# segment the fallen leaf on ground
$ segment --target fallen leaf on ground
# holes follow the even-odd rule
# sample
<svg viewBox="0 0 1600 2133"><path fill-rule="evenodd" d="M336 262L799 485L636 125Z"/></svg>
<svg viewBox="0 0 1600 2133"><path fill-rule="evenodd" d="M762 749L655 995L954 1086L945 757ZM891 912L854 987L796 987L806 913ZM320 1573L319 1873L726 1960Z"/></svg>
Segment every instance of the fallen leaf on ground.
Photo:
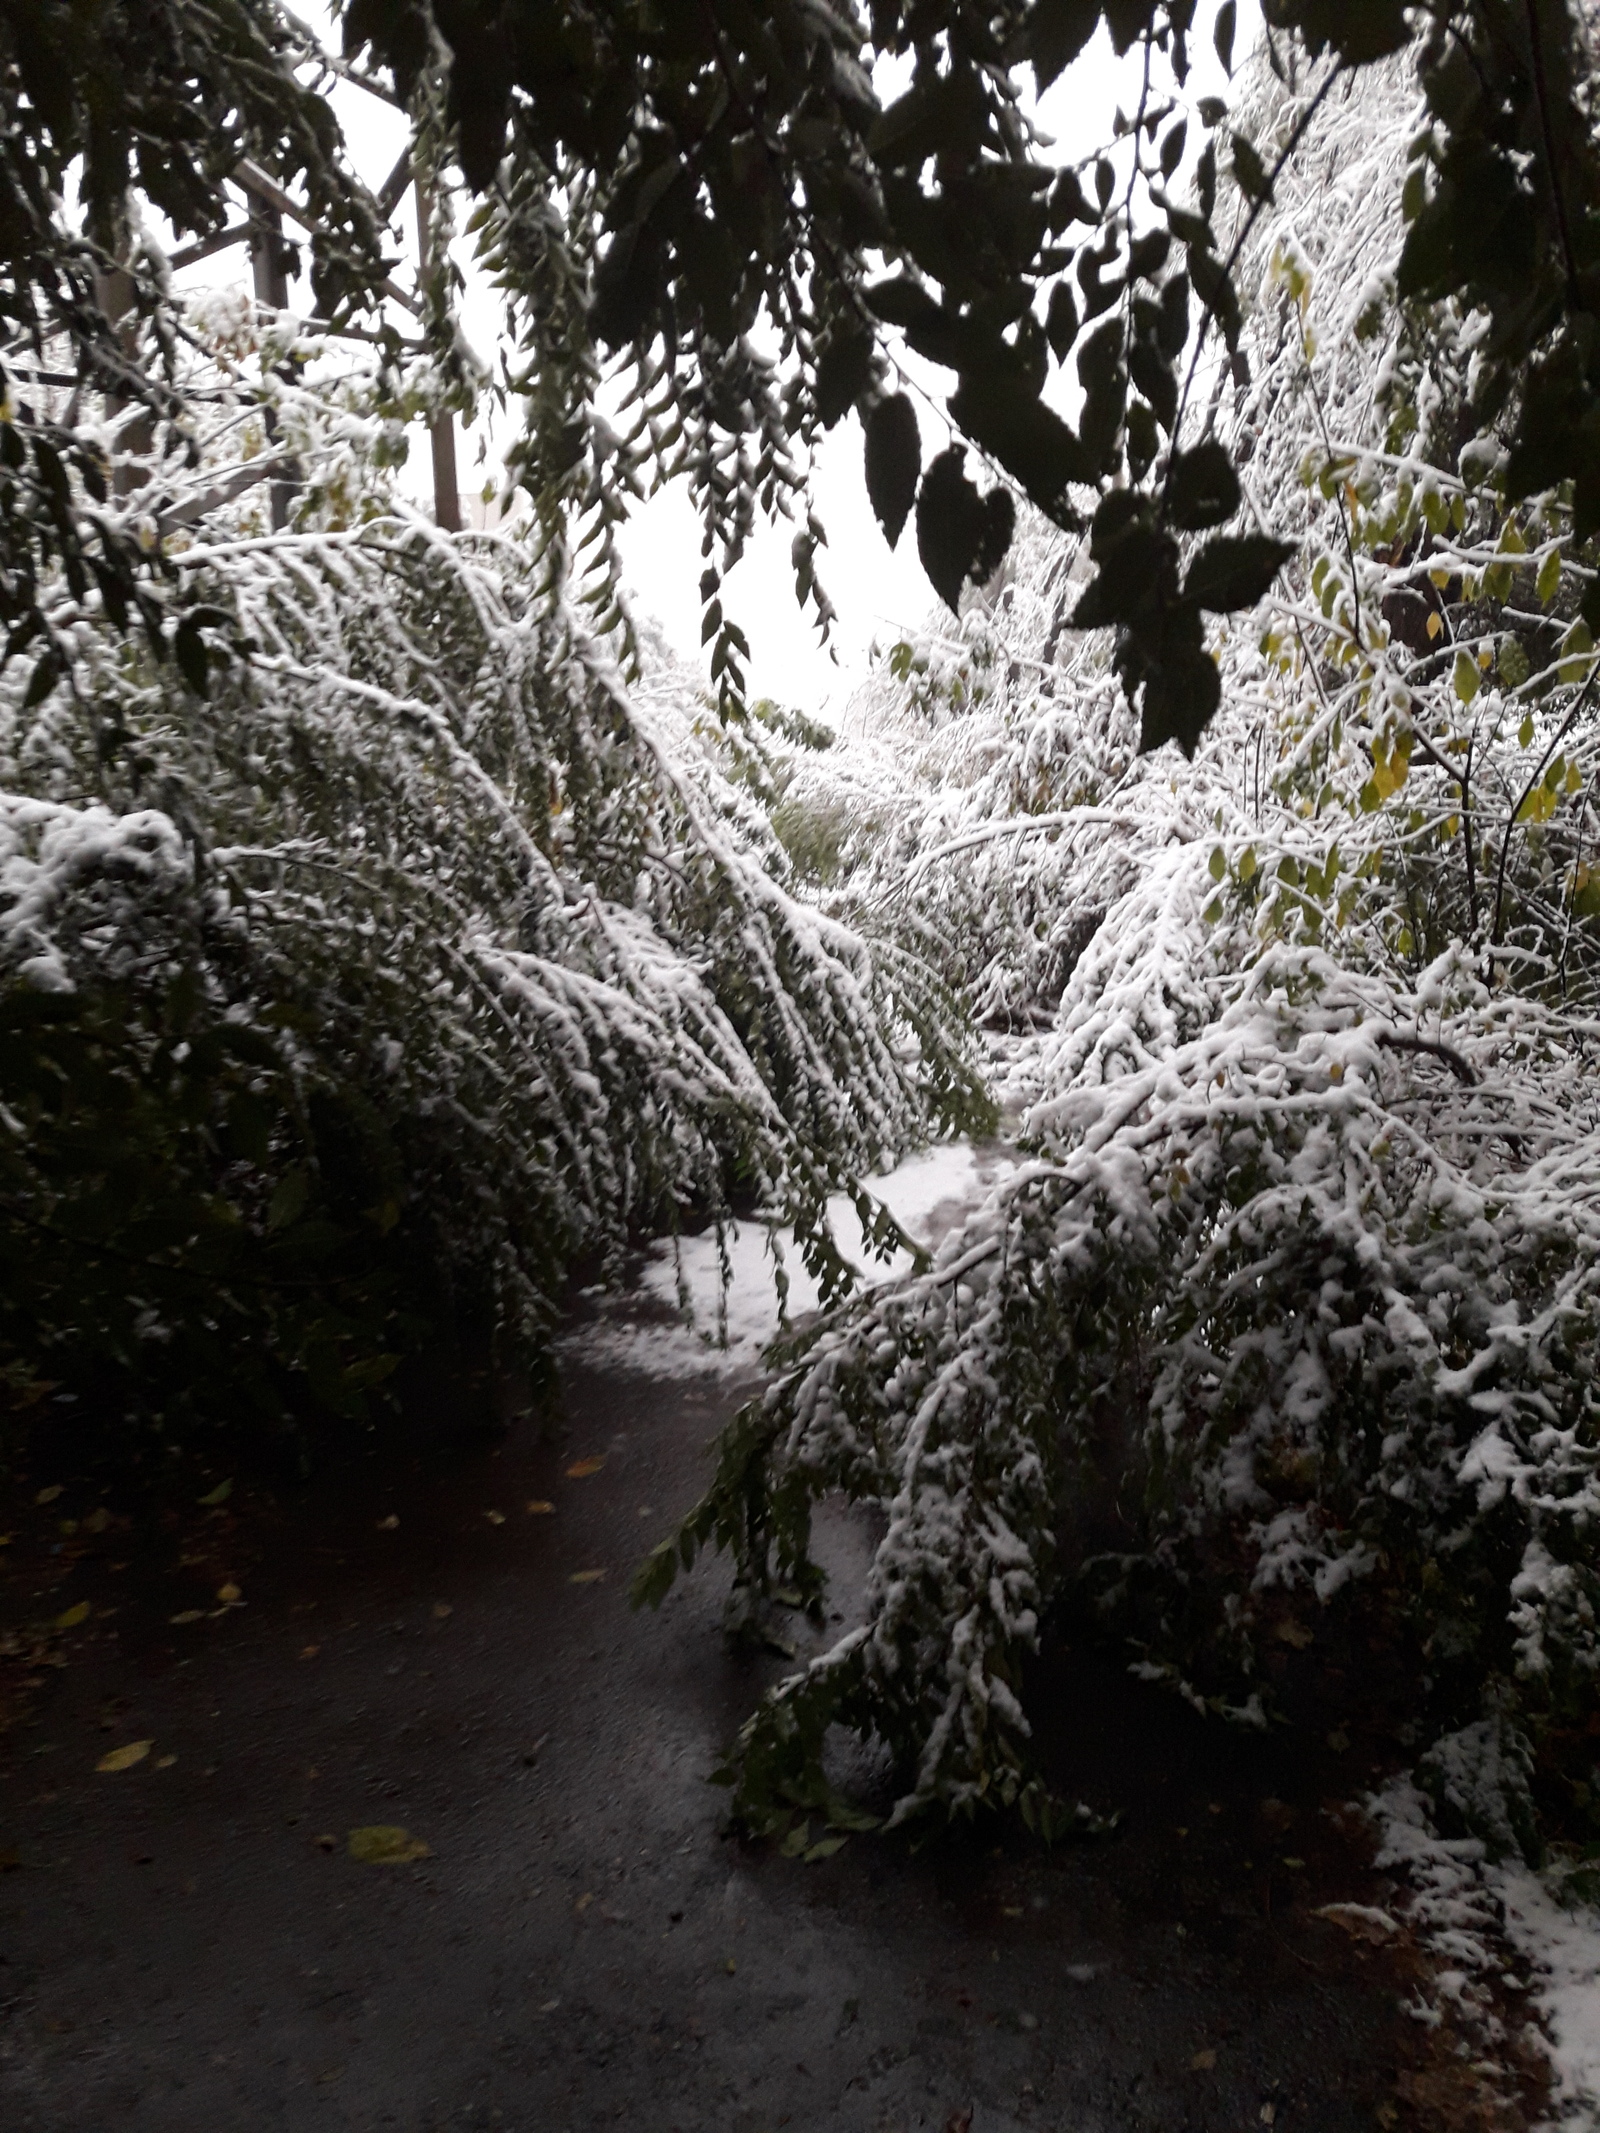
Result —
<svg viewBox="0 0 1600 2133"><path fill-rule="evenodd" d="M1375 1945L1382 1945L1399 1933L1400 1927L1389 1913L1379 1908L1351 1903L1335 1903L1318 1908L1313 1915L1338 1925L1353 1938Z"/></svg>
<svg viewBox="0 0 1600 2133"><path fill-rule="evenodd" d="M382 1531L392 1531L398 1529L400 1521L396 1514L390 1514L376 1522L376 1529Z"/></svg>
<svg viewBox="0 0 1600 2133"><path fill-rule="evenodd" d="M56 1618L55 1627L59 1630L65 1630L77 1627L88 1619L90 1612L90 1602L82 1601L65 1610Z"/></svg>
<svg viewBox="0 0 1600 2133"><path fill-rule="evenodd" d="M187 1609L169 1617L169 1623L175 1626L184 1626L203 1619L203 1611L198 1609Z"/></svg>
<svg viewBox="0 0 1600 2133"><path fill-rule="evenodd" d="M572 1573L567 1581L576 1585L592 1584L604 1580L607 1574L605 1568L595 1568Z"/></svg>
<svg viewBox="0 0 1600 2133"><path fill-rule="evenodd" d="M98 1772L113 1773L126 1770L141 1762L148 1756L153 1744L149 1739L126 1743L101 1757L95 1767Z"/></svg>
<svg viewBox="0 0 1600 2133"><path fill-rule="evenodd" d="M178 1759L176 1754L166 1754L156 1760L154 1767L159 1770L173 1767Z"/></svg>
<svg viewBox="0 0 1600 2133"><path fill-rule="evenodd" d="M575 1914L582 1915L594 1901L593 1892L586 1891L577 1898L574 1905Z"/></svg>
<svg viewBox="0 0 1600 2133"><path fill-rule="evenodd" d="M1329 1732L1326 1738L1327 1745L1334 1753L1344 1753L1350 1748L1350 1737L1342 1727Z"/></svg>
<svg viewBox="0 0 1600 2133"><path fill-rule="evenodd" d="M104 1533L111 1524L111 1513L103 1506L98 1506L82 1523L85 1531L97 1535Z"/></svg>
<svg viewBox="0 0 1600 2133"><path fill-rule="evenodd" d="M230 1579L217 1589L217 1598L225 1605L231 1605L238 1602L242 1597L241 1588Z"/></svg>
<svg viewBox="0 0 1600 2133"><path fill-rule="evenodd" d="M232 1478L227 1478L197 1500L201 1507L212 1508L220 1506L227 1501L232 1492L233 1486Z"/></svg>
<svg viewBox="0 0 1600 2133"><path fill-rule="evenodd" d="M484 1512L485 1517L491 1524L501 1525L505 1523L505 1514L497 1509L489 1509Z"/></svg>
<svg viewBox="0 0 1600 2133"><path fill-rule="evenodd" d="M323 1833L314 1840L316 1847L326 1853L330 1853L337 1848L337 1838L331 1833Z"/></svg>
<svg viewBox="0 0 1600 2133"><path fill-rule="evenodd" d="M1259 2114L1260 2123L1269 2127L1275 2124L1276 2108L1275 2103L1269 2100L1261 2106Z"/></svg>
<svg viewBox="0 0 1600 2133"><path fill-rule="evenodd" d="M952 2112L946 2122L944 2133L970 2133L975 2110L970 2106L964 2110Z"/></svg>
<svg viewBox="0 0 1600 2133"><path fill-rule="evenodd" d="M554 1503L548 1500L537 1499L528 1501L526 1508L528 1515L546 1515L553 1514L556 1508Z"/></svg>
<svg viewBox="0 0 1600 2133"><path fill-rule="evenodd" d="M565 1472L568 1478L587 1478L600 1470L605 1464L604 1455L581 1458L571 1463L566 1467Z"/></svg>
<svg viewBox="0 0 1600 2133"><path fill-rule="evenodd" d="M453 1611L451 1603L440 1602L434 1604L432 1612L434 1619L442 1621L449 1618Z"/></svg>
<svg viewBox="0 0 1600 2133"><path fill-rule="evenodd" d="M1314 1642L1314 1632L1293 1618L1279 1622L1274 1633L1279 1641L1299 1650L1307 1649Z"/></svg>
<svg viewBox="0 0 1600 2133"><path fill-rule="evenodd" d="M302 1660L314 1659L319 1654L320 1646L313 1643L303 1647L300 1654Z"/></svg>
<svg viewBox="0 0 1600 2133"><path fill-rule="evenodd" d="M412 1863L432 1856L431 1847L401 1827L389 1825L372 1825L351 1829L348 1838L348 1850L350 1858L365 1863Z"/></svg>
<svg viewBox="0 0 1600 2133"><path fill-rule="evenodd" d="M1215 2068L1217 2057L1216 2049L1207 2048L1196 2052L1191 2059L1191 2071L1208 2071Z"/></svg>
<svg viewBox="0 0 1600 2133"><path fill-rule="evenodd" d="M37 1494L35 1500L36 1504L41 1506L50 1504L60 1498L63 1493L63 1485L57 1484L41 1489Z"/></svg>

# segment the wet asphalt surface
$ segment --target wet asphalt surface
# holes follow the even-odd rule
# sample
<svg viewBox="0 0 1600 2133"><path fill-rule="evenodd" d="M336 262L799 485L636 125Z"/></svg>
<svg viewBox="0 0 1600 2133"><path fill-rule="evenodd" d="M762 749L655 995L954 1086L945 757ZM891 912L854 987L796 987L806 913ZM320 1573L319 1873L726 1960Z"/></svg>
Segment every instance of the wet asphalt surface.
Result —
<svg viewBox="0 0 1600 2133"><path fill-rule="evenodd" d="M1417 2034L1398 2007L1409 1981L1398 1961L1312 1914L1331 1899L1378 1900L1359 1825L1336 1812L1363 1774L1284 1739L1240 1738L1096 1657L1058 1653L1037 1671L1032 1693L1057 1786L1126 1818L1117 1836L1045 1854L1011 1831L924 1845L859 1837L812 1865L732 1836L708 1771L778 1661L733 1658L718 1635L726 1571L705 1564L652 1616L627 1608L630 1569L702 1485L708 1441L734 1396L715 1375L663 1384L583 1364L569 1363L565 1429L318 1481L302 1492L194 1513L187 1560L149 1567L117 1525L7 1587L11 1606L49 1612L91 1600L1 1753L0 2124L9 2133L256 2133L256 2129L649 2128L654 2133L772 2133L777 2129L1209 2133L1267 2125L1331 2133L1389 2123ZM350 1830L402 1826L430 1855L400 1865L351 1858ZM149 1753L122 1771L96 1771L108 1751L148 1739ZM840 1524L832 1545L860 1552L862 1536Z"/></svg>

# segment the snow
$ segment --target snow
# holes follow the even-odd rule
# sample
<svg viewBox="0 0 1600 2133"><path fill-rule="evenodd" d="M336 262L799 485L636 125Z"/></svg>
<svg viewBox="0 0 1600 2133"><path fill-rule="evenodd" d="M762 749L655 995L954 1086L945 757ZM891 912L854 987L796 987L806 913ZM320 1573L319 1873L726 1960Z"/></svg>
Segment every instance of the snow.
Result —
<svg viewBox="0 0 1600 2133"><path fill-rule="evenodd" d="M721 1241L714 1231L661 1241L650 1248L636 1282L621 1296L589 1292L595 1314L564 1336L566 1353L660 1376L684 1378L711 1370L731 1377L757 1369L770 1341L820 1307L818 1285L802 1264L791 1230L757 1221L732 1224ZM910 1155L891 1171L863 1180L866 1189L921 1246L932 1251L982 1201L995 1181L1015 1166L1016 1156L1001 1144L960 1141L939 1144ZM829 1201L829 1224L835 1243L868 1289L910 1271L913 1256L901 1248L886 1260L873 1254L849 1196L839 1194ZM788 1280L787 1299L780 1302L778 1276L780 1264Z"/></svg>

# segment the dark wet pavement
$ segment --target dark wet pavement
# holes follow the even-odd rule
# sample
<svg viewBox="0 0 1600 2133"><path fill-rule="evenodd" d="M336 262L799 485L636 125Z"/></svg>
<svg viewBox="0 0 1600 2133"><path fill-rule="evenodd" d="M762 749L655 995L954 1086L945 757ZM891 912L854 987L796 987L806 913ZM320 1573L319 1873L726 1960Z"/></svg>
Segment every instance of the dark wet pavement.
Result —
<svg viewBox="0 0 1600 2133"><path fill-rule="evenodd" d="M1358 1833L1327 1810L1360 1774L1301 1762L1296 1744L1230 1735L1103 1661L1059 1655L1040 1674L1056 1782L1126 1819L1117 1837L1044 1855L1015 1832L923 1847L859 1837L812 1865L730 1837L707 1771L775 1664L731 1658L717 1634L726 1572L706 1564L653 1616L628 1611L630 1569L697 1491L728 1392L715 1378L662 1384L571 1368L566 1435L322 1482L218 1529L177 1581L89 1560L26 1604L52 1611L88 1595L96 1611L0 1762L0 1848L20 1861L0 1878L0 2123L8 2133L250 2133L269 2128L651 2128L653 2133L774 2133L777 2128L1196 2133L1269 2126L1369 2133L1416 2044L1397 1963L1310 1914L1331 1899L1374 1900ZM432 1854L412 1864L360 1864L346 1853L352 1827L401 1825ZM94 1769L108 1749L148 1738L150 1753L120 1773ZM241 1604L200 1609L220 1570Z"/></svg>

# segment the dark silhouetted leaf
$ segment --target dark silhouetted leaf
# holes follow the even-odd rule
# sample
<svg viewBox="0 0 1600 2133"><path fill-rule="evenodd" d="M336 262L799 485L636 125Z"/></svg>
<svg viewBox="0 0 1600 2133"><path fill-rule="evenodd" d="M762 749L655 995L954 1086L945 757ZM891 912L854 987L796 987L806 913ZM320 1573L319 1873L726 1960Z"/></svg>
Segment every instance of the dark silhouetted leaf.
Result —
<svg viewBox="0 0 1600 2133"><path fill-rule="evenodd" d="M1237 476L1226 448L1210 439L1191 450L1174 455L1166 486L1166 510L1171 523L1188 530L1201 530L1223 523L1236 512L1242 499Z"/></svg>
<svg viewBox="0 0 1600 2133"><path fill-rule="evenodd" d="M914 408L908 395L896 394L880 400L866 417L865 476L869 499L890 548L895 548L916 497L920 468L920 433Z"/></svg>
<svg viewBox="0 0 1600 2133"><path fill-rule="evenodd" d="M1263 598L1281 569L1295 552L1293 545L1264 535L1219 536L1206 543L1191 562L1183 588L1188 598L1213 611L1229 612L1252 607Z"/></svg>

